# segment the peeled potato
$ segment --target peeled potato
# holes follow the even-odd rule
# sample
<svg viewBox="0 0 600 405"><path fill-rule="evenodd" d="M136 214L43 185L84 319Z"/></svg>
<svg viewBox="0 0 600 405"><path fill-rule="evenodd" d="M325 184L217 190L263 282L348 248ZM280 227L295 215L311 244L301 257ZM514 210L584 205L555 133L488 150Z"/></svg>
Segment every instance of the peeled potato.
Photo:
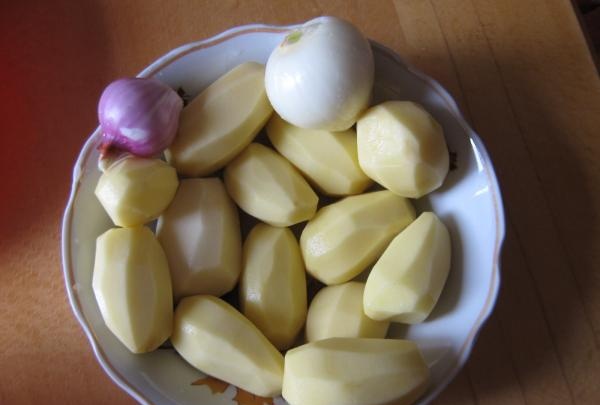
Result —
<svg viewBox="0 0 600 405"><path fill-rule="evenodd" d="M221 299L206 295L183 298L175 310L173 333L170 339L176 351L190 364L205 373L241 388L255 395L266 397L278 396L281 392L283 373L283 356L253 324L233 307Z"/></svg>
<svg viewBox="0 0 600 405"><path fill-rule="evenodd" d="M245 316L257 326L278 349L283 350L291 346L296 336L305 323L307 310L307 298L305 270L298 243L289 228L278 228L263 224L257 224L250 232L244 244L244 268L240 282L240 305Z"/></svg>
<svg viewBox="0 0 600 405"><path fill-rule="evenodd" d="M172 202L159 219L157 226L157 236L165 251L171 271L175 298L198 294L222 295L233 289L241 273L241 240L240 227L237 209L227 194L222 182L219 178L183 179Z"/></svg>
<svg viewBox="0 0 600 405"><path fill-rule="evenodd" d="M406 340L350 338L333 338L309 343L288 351L285 356L285 364L283 384L283 397L291 405L410 405L423 394L427 387L430 373L418 348L414 343Z"/></svg>
<svg viewBox="0 0 600 405"><path fill-rule="evenodd" d="M177 189L178 181L175 169L160 159L151 159L129 156L117 161L104 171L97 184L95 194L110 217L117 226L132 227L142 225L157 218L167 207L173 198Z"/></svg>
<svg viewBox="0 0 600 405"><path fill-rule="evenodd" d="M249 214L273 226L289 226L310 219L316 212L318 197L304 179L288 161L271 149L260 144L252 143L226 167L224 177L226 188L230 195L240 208Z"/></svg>
<svg viewBox="0 0 600 405"><path fill-rule="evenodd" d="M367 280L364 296L364 310L370 318L378 320L387 320L412 324L425 320L437 302L447 278L450 266L451 250L449 233L444 224L431 212L424 212L393 240L373 268Z"/></svg>
<svg viewBox="0 0 600 405"><path fill-rule="evenodd" d="M253 62L246 62L236 67L217 80L207 88L182 110L177 136L166 153L168 161L177 169L178 173L188 176L205 176L223 167L249 144L267 121L273 110L267 98L264 83L265 69L263 65Z"/></svg>
<svg viewBox="0 0 600 405"><path fill-rule="evenodd" d="M327 285L342 283L348 281L360 273L380 255L393 237L415 219L415 212L410 201L389 191L380 191L349 197L320 209L313 219L304 228L300 239L301 249L307 270L311 275Z"/></svg>
<svg viewBox="0 0 600 405"><path fill-rule="evenodd" d="M107 326L126 347L134 353L142 353L152 351L161 345L171 334L172 326L172 308L173 302L169 269L163 250L151 231L146 227L116 228L108 230L97 238L95 261L93 273L92 287L103 318Z"/></svg>
<svg viewBox="0 0 600 405"><path fill-rule="evenodd" d="M325 287L316 294L309 307L306 325L306 337L309 342L335 337L385 338L389 326L388 322L376 321L366 316L363 310L363 292L366 284L359 282L348 282L343 284Z"/></svg>
<svg viewBox="0 0 600 405"><path fill-rule="evenodd" d="M275 148L293 164L322 192L329 195L348 195L360 193L366 189L372 182L370 178L365 175L358 163L356 133L353 129L340 132L333 132L322 130L312 130L300 128L288 123L276 114L273 114L266 127L268 137Z"/></svg>
<svg viewBox="0 0 600 405"><path fill-rule="evenodd" d="M388 101L371 108L364 113L357 123L358 156L360 165L366 174L384 187L401 196L412 198L418 198L440 187L449 171L449 155L441 126L437 122L424 108L414 102L404 101Z"/></svg>

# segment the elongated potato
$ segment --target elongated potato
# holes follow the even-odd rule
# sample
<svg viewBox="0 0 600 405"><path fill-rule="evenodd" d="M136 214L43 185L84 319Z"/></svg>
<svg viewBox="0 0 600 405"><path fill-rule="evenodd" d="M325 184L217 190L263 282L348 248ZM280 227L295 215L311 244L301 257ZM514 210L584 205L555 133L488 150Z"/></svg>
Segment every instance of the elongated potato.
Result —
<svg viewBox="0 0 600 405"><path fill-rule="evenodd" d="M415 211L408 200L389 191L378 191L349 197L320 209L313 219L308 222L301 235L300 244L307 271L313 276L327 285L342 283L348 281L360 273L381 254L390 241L415 218Z"/></svg>
<svg viewBox="0 0 600 405"><path fill-rule="evenodd" d="M356 133L353 129L340 132L333 132L321 130L312 130L300 128L288 123L276 114L273 114L266 127L268 137L275 148L293 164L322 192L329 195L349 195L363 192L372 182L361 169L358 163Z"/></svg>
<svg viewBox="0 0 600 405"><path fill-rule="evenodd" d="M108 230L97 238L95 260L92 284L94 293L103 318L107 326L126 347L134 353L142 353L152 351L162 344L171 334L172 327L173 301L168 264L162 248L151 231L146 227L116 228Z"/></svg>
<svg viewBox="0 0 600 405"><path fill-rule="evenodd" d="M267 121L273 110L267 98L264 83L264 66L254 62L246 62L234 68L209 86L188 105L182 111L177 135L173 143L166 152L167 159L177 170L180 174L194 177L208 175L223 167L249 144Z"/></svg>
<svg viewBox="0 0 600 405"><path fill-rule="evenodd" d="M201 295L183 298L175 310L174 326L171 341L176 351L190 364L205 373L239 387L255 395L266 397L278 396L281 392L283 373L283 356L253 324L233 307L221 299L212 296Z"/></svg>
<svg viewBox="0 0 600 405"><path fill-rule="evenodd" d="M305 323L307 310L307 298L305 270L298 244L290 229L274 227L264 224L258 224L250 232L244 244L244 267L240 283L240 303L243 314L259 328L265 335L278 349L283 350L291 346L296 336ZM359 304L362 308L362 295Z"/></svg>
<svg viewBox="0 0 600 405"><path fill-rule="evenodd" d="M386 188L401 196L412 198L418 198L440 187L449 171L449 155L441 126L437 122L424 108L414 102L404 101L388 101L373 107L363 114L357 123L358 156L360 165L366 174Z"/></svg>
<svg viewBox="0 0 600 405"><path fill-rule="evenodd" d="M437 302L447 278L450 269L451 247L450 237L447 228L432 212L424 212L393 240L373 268L367 279L364 296L364 311L371 319L408 323L418 323L426 319Z"/></svg>
<svg viewBox="0 0 600 405"><path fill-rule="evenodd" d="M419 350L414 343L406 340L350 338L332 338L309 343L288 351L285 356L285 364L283 384L283 397L291 405L410 405L423 394L427 387L430 373Z"/></svg>
<svg viewBox="0 0 600 405"><path fill-rule="evenodd" d="M311 303L308 312L306 324L306 337L309 342L335 337L385 338L389 326L389 322L376 321L366 316L363 310L363 295L365 284L360 282L351 281L343 284L325 287L316 294Z"/></svg>
<svg viewBox="0 0 600 405"><path fill-rule="evenodd" d="M151 159L129 156L118 160L105 170L99 180L95 190L95 194L110 217L117 226L128 227L134 227L142 225L158 217L167 207L173 198L177 189L178 183L176 171L165 162L158 159Z"/></svg>
<svg viewBox="0 0 600 405"><path fill-rule="evenodd" d="M222 182L219 178L183 179L172 203L159 219L157 226L157 235L166 253L172 277L174 295L177 300L184 296L200 294L222 295L233 289L241 273L241 240L240 227L237 209L227 194Z"/></svg>
<svg viewBox="0 0 600 405"><path fill-rule="evenodd" d="M230 195L240 208L249 214L273 226L289 226L310 219L316 212L318 197L304 179L290 163L270 148L253 142L225 168L224 178L226 187Z"/></svg>

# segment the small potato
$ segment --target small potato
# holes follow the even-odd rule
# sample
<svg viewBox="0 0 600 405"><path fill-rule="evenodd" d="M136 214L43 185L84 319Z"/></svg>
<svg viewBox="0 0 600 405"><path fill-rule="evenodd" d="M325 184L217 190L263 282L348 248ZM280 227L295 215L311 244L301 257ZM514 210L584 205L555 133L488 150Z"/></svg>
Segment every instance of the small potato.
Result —
<svg viewBox="0 0 600 405"><path fill-rule="evenodd" d="M232 198L243 211L273 226L285 227L307 220L313 217L316 211L318 201L318 197L297 170L284 158L268 147L256 143L252 143L226 167L224 177L226 188Z"/></svg>
<svg viewBox="0 0 600 405"><path fill-rule="evenodd" d="M232 290L237 282L241 271L241 234L237 209L227 194L224 186L219 178L206 178L202 179L186 179L182 180L172 203L159 219L157 225L157 236L165 251L171 271L175 300L185 296L200 294L220 296Z"/></svg>
<svg viewBox="0 0 600 405"><path fill-rule="evenodd" d="M250 232L244 244L244 267L240 283L240 304L244 315L257 326L274 345L281 350L289 348L306 320L307 304L306 275L299 247L295 237L289 229L274 227L264 224L258 224ZM359 303L362 309L362 295Z"/></svg>
<svg viewBox="0 0 600 405"><path fill-rule="evenodd" d="M251 142L269 118L273 111L267 97L264 82L265 69L263 65L253 62L246 62L236 67L221 77L209 86L188 105L182 111L177 135L173 143L166 152L167 159L176 168L178 173L186 176L195 177L208 175L222 168Z"/></svg>
<svg viewBox="0 0 600 405"><path fill-rule="evenodd" d="M389 242L403 229L415 219L415 212L409 200L386 190L349 197L320 209L313 219L304 228L300 239L301 249L307 270L311 275L327 285L338 284L348 281L359 274L381 254Z"/></svg>
<svg viewBox="0 0 600 405"><path fill-rule="evenodd" d="M353 129L339 132L333 132L321 130L312 130L300 128L288 123L276 114L273 114L266 127L268 137L275 148L294 165L323 193L334 196L357 194L362 192L373 183L370 178L365 175L358 163L356 133Z"/></svg>
<svg viewBox="0 0 600 405"><path fill-rule="evenodd" d="M426 390L429 380L430 372L417 346L412 341L392 339L332 338L306 344L288 351L285 356L285 363L282 396L291 405L409 405L418 399Z"/></svg>
<svg viewBox="0 0 600 405"><path fill-rule="evenodd" d="M173 332L171 341L176 351L190 364L205 373L241 388L255 395L266 397L278 396L281 392L283 373L283 356L253 324L233 307L218 297L204 295L183 298L175 310Z"/></svg>
<svg viewBox="0 0 600 405"><path fill-rule="evenodd" d="M441 293L450 269L451 249L449 231L433 212L424 212L393 240L373 268L366 282L363 305L366 314L373 319L407 323L411 324L421 322L426 319L434 307Z"/></svg>
<svg viewBox="0 0 600 405"><path fill-rule="evenodd" d="M111 331L132 353L143 353L155 350L170 336L172 328L173 302L170 275L166 257L159 243L152 232L146 227L116 228L108 230L97 238L92 284L93 290L104 321Z"/></svg>
<svg viewBox="0 0 600 405"><path fill-rule="evenodd" d="M174 196L178 186L178 181L175 169L160 159L151 159L129 156L118 160L105 170L98 182L95 191L97 197L115 225L125 227L134 227L142 225L155 219L167 208Z"/></svg>
<svg viewBox="0 0 600 405"><path fill-rule="evenodd" d="M388 322L375 321L365 315L363 308L363 301L364 283L352 281L342 284L323 288L314 297L309 308L306 325L306 337L309 342L335 337L385 338L389 326Z"/></svg>
<svg viewBox="0 0 600 405"><path fill-rule="evenodd" d="M414 102L404 101L388 101L371 108L362 115L357 124L358 155L360 166L368 176L389 190L403 197L418 198L436 189L441 186L449 170L449 155L441 126L424 108Z"/></svg>

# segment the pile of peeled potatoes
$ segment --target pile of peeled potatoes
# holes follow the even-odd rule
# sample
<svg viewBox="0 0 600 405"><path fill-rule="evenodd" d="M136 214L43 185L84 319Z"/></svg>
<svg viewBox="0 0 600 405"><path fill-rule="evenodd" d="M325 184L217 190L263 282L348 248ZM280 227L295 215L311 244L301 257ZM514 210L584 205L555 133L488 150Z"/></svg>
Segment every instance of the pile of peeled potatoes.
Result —
<svg viewBox="0 0 600 405"><path fill-rule="evenodd" d="M168 86L152 78L119 79L103 91L98 110L101 128L101 175L94 193L116 226L97 238L92 287L106 325L133 354L153 351L169 339L174 349L190 364L205 373L263 397L281 395L292 405L376 405L413 403L428 388L429 370L415 342L385 338L391 321L412 324L425 321L441 295L450 267L450 238L447 228L433 212L416 213L410 199L419 198L441 187L449 168L449 158L442 128L422 106L410 101L396 99L370 106L374 75L373 56L369 42L351 23L332 17L319 17L290 32L270 56L266 65L248 61L233 68L187 102ZM242 242L240 215L253 225ZM321 287L309 303L307 280ZM220 297L237 289L236 307Z"/></svg>

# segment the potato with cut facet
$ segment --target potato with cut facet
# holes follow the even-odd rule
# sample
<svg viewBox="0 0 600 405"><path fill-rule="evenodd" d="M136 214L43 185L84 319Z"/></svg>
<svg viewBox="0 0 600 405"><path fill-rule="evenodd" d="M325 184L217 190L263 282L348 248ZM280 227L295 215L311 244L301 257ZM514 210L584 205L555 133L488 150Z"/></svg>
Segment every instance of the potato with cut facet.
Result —
<svg viewBox="0 0 600 405"><path fill-rule="evenodd" d="M353 338L331 338L306 344L288 351L285 356L285 363L282 396L291 405L410 405L426 391L429 380L430 372L416 344L408 340Z"/></svg>
<svg viewBox="0 0 600 405"><path fill-rule="evenodd" d="M360 273L380 255L391 240L415 218L415 211L409 200L386 190L349 197L320 209L312 220L308 222L301 235L300 244L307 271L314 277L327 285L338 284L348 281Z"/></svg>
<svg viewBox="0 0 600 405"><path fill-rule="evenodd" d="M183 298L175 310L173 333L171 339L174 348L188 363L205 373L229 383L258 396L271 397L281 394L283 374L283 356L252 323L233 307L221 299L206 294Z"/></svg>
<svg viewBox="0 0 600 405"><path fill-rule="evenodd" d="M386 188L399 195L410 198L418 198L436 189L441 186L449 170L449 156L442 128L436 120L419 104L408 101L388 101L373 107L366 111L357 122L358 155L360 166L368 176Z"/></svg>
<svg viewBox="0 0 600 405"><path fill-rule="evenodd" d="M107 168L101 176L95 190L95 194L116 226L133 227L142 225L155 219L165 210L173 198L177 189L178 181L175 169L162 160L128 156L118 160Z"/></svg>
<svg viewBox="0 0 600 405"><path fill-rule="evenodd" d="M366 316L363 310L363 295L365 284L361 282L352 281L343 284L325 287L316 294L311 303L308 312L306 323L306 337L309 342L335 337L385 338L389 326L389 322L376 321Z"/></svg>
<svg viewBox="0 0 600 405"><path fill-rule="evenodd" d="M245 316L257 326L278 349L283 350L291 346L297 334L303 326L306 319L307 305L306 279L304 266L298 244L294 235L288 228L273 227L265 224L258 224L250 232L244 244L244 266L239 288L241 309Z"/></svg>
<svg viewBox="0 0 600 405"><path fill-rule="evenodd" d="M318 197L300 173L284 158L268 147L256 143L252 143L226 167L224 174L225 185L229 194L239 207L247 213L273 226L289 226L312 218L316 212Z"/></svg>
<svg viewBox="0 0 600 405"><path fill-rule="evenodd" d="M173 302L170 276L167 261L162 248L152 232L146 227L137 227L133 228L116 228L108 230L97 238L95 260L92 283L94 293L103 318L107 326L126 347L134 353L143 353L151 351L160 346L171 334L172 326Z"/></svg>
<svg viewBox="0 0 600 405"><path fill-rule="evenodd" d="M451 249L450 235L446 227L433 212L424 212L392 241L373 268L366 282L363 305L366 314L373 319L407 323L411 324L421 322L427 318L436 304L444 286L450 269Z"/></svg>
<svg viewBox="0 0 600 405"><path fill-rule="evenodd" d="M237 208L228 196L222 181L218 178L206 178L202 179L185 179L181 181L175 197L169 207L158 220L157 229L157 236L164 249L168 259L172 277L174 294L176 299L186 296L198 294L207 294L221 296L234 288L241 271L241 234Z"/></svg>
<svg viewBox="0 0 600 405"><path fill-rule="evenodd" d="M246 62L234 68L214 82L195 98L181 112L178 132L174 141L165 153L169 162L176 168L178 173L194 177L208 175L222 168L246 147L254 138L274 111L267 97L264 82L265 66L254 62Z"/></svg>
<svg viewBox="0 0 600 405"><path fill-rule="evenodd" d="M334 132L322 130L313 130L300 128L288 123L276 114L273 114L266 127L268 137L275 148L294 165L322 192L331 196L357 194L363 192L372 182L361 169L358 163L356 133L353 129L339 132Z"/></svg>

